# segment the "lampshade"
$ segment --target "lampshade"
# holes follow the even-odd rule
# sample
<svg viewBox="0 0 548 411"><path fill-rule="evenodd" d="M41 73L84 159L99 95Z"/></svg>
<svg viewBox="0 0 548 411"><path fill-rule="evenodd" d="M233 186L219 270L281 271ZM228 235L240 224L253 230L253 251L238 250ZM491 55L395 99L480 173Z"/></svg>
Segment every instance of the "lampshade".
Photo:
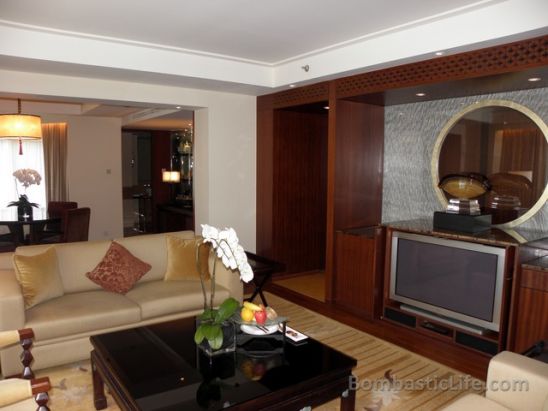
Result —
<svg viewBox="0 0 548 411"><path fill-rule="evenodd" d="M18 110L17 114L6 114L0 115L0 138L15 138L19 139L19 154L22 154L22 150L21 139L38 139L42 138L41 117L33 115L21 114L21 100L18 98Z"/></svg>
<svg viewBox="0 0 548 411"><path fill-rule="evenodd" d="M181 178L181 173L178 171L176 171L162 170L162 181L168 183L179 183Z"/></svg>
<svg viewBox="0 0 548 411"><path fill-rule="evenodd" d="M0 115L0 138L15 138L38 139L42 137L41 120L39 116L20 114L6 114L4 115Z"/></svg>

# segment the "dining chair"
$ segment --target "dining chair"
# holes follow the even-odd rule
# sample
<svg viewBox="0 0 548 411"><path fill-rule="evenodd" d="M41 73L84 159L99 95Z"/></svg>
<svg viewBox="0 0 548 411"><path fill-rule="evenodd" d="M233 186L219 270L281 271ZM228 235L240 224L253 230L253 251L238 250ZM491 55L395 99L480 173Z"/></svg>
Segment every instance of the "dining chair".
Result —
<svg viewBox="0 0 548 411"><path fill-rule="evenodd" d="M19 343L23 351L21 355L23 366L23 371L20 377L14 378L6 378L0 381L0 411L21 411L26 410L49 411L47 404L49 399L48 392L51 388L49 377L35 378L30 366L33 359L30 350L33 342L34 334L32 329L28 328L27 329L4 331L0 332L0 348L2 348Z"/></svg>
<svg viewBox="0 0 548 411"><path fill-rule="evenodd" d="M79 208L64 210L62 220L62 227L61 242L70 242L87 241L89 236L89 228L91 211L89 207L82 207L84 208Z"/></svg>
<svg viewBox="0 0 548 411"><path fill-rule="evenodd" d="M62 220L64 210L78 208L78 203L70 201L49 201L47 206L48 214L49 218L61 218ZM59 234L61 233L61 221L56 221L58 222L48 223L44 230L44 235Z"/></svg>
<svg viewBox="0 0 548 411"><path fill-rule="evenodd" d="M62 211L61 224L61 229L60 233L52 236L45 236L39 241L43 244L60 243L72 242L87 241L89 236L89 227L91 210L87 207L79 208L66 209Z"/></svg>

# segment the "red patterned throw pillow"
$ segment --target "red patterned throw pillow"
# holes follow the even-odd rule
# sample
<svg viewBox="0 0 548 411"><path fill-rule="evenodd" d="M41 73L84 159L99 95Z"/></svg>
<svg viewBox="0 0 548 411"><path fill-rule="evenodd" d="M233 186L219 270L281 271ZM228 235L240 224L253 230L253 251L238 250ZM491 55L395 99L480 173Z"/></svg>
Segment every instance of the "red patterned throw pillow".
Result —
<svg viewBox="0 0 548 411"><path fill-rule="evenodd" d="M151 265L132 255L125 247L113 241L107 252L100 263L91 272L85 273L88 278L106 290L122 294L127 293L141 277L151 269Z"/></svg>

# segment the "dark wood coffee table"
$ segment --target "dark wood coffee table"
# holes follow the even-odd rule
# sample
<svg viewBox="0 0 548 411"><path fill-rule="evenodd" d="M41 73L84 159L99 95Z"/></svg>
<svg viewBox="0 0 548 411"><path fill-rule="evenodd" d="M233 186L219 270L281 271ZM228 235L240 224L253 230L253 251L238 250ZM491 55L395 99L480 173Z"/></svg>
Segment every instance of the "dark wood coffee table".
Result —
<svg viewBox="0 0 548 411"><path fill-rule="evenodd" d="M176 410L195 411L228 409L233 410L299 410L308 406L316 406L340 397L342 411L354 411L355 391L348 388L352 370L357 361L312 339L301 345L295 345L277 335L256 338L249 341L235 353L218 355L211 360L198 350L193 341L195 322L190 318L94 336L90 338L94 349L91 353L95 409L100 410L107 406L104 388L105 383L118 405L124 410L163 411Z"/></svg>

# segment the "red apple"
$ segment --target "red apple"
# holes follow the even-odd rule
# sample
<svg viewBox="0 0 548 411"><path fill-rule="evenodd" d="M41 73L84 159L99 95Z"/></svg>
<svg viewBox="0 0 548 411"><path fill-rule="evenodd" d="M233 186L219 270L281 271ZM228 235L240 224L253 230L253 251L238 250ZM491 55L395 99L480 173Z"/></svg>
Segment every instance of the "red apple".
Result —
<svg viewBox="0 0 548 411"><path fill-rule="evenodd" d="M263 325L266 321L267 317L266 311L265 310L255 311L254 316L256 321L259 325Z"/></svg>

